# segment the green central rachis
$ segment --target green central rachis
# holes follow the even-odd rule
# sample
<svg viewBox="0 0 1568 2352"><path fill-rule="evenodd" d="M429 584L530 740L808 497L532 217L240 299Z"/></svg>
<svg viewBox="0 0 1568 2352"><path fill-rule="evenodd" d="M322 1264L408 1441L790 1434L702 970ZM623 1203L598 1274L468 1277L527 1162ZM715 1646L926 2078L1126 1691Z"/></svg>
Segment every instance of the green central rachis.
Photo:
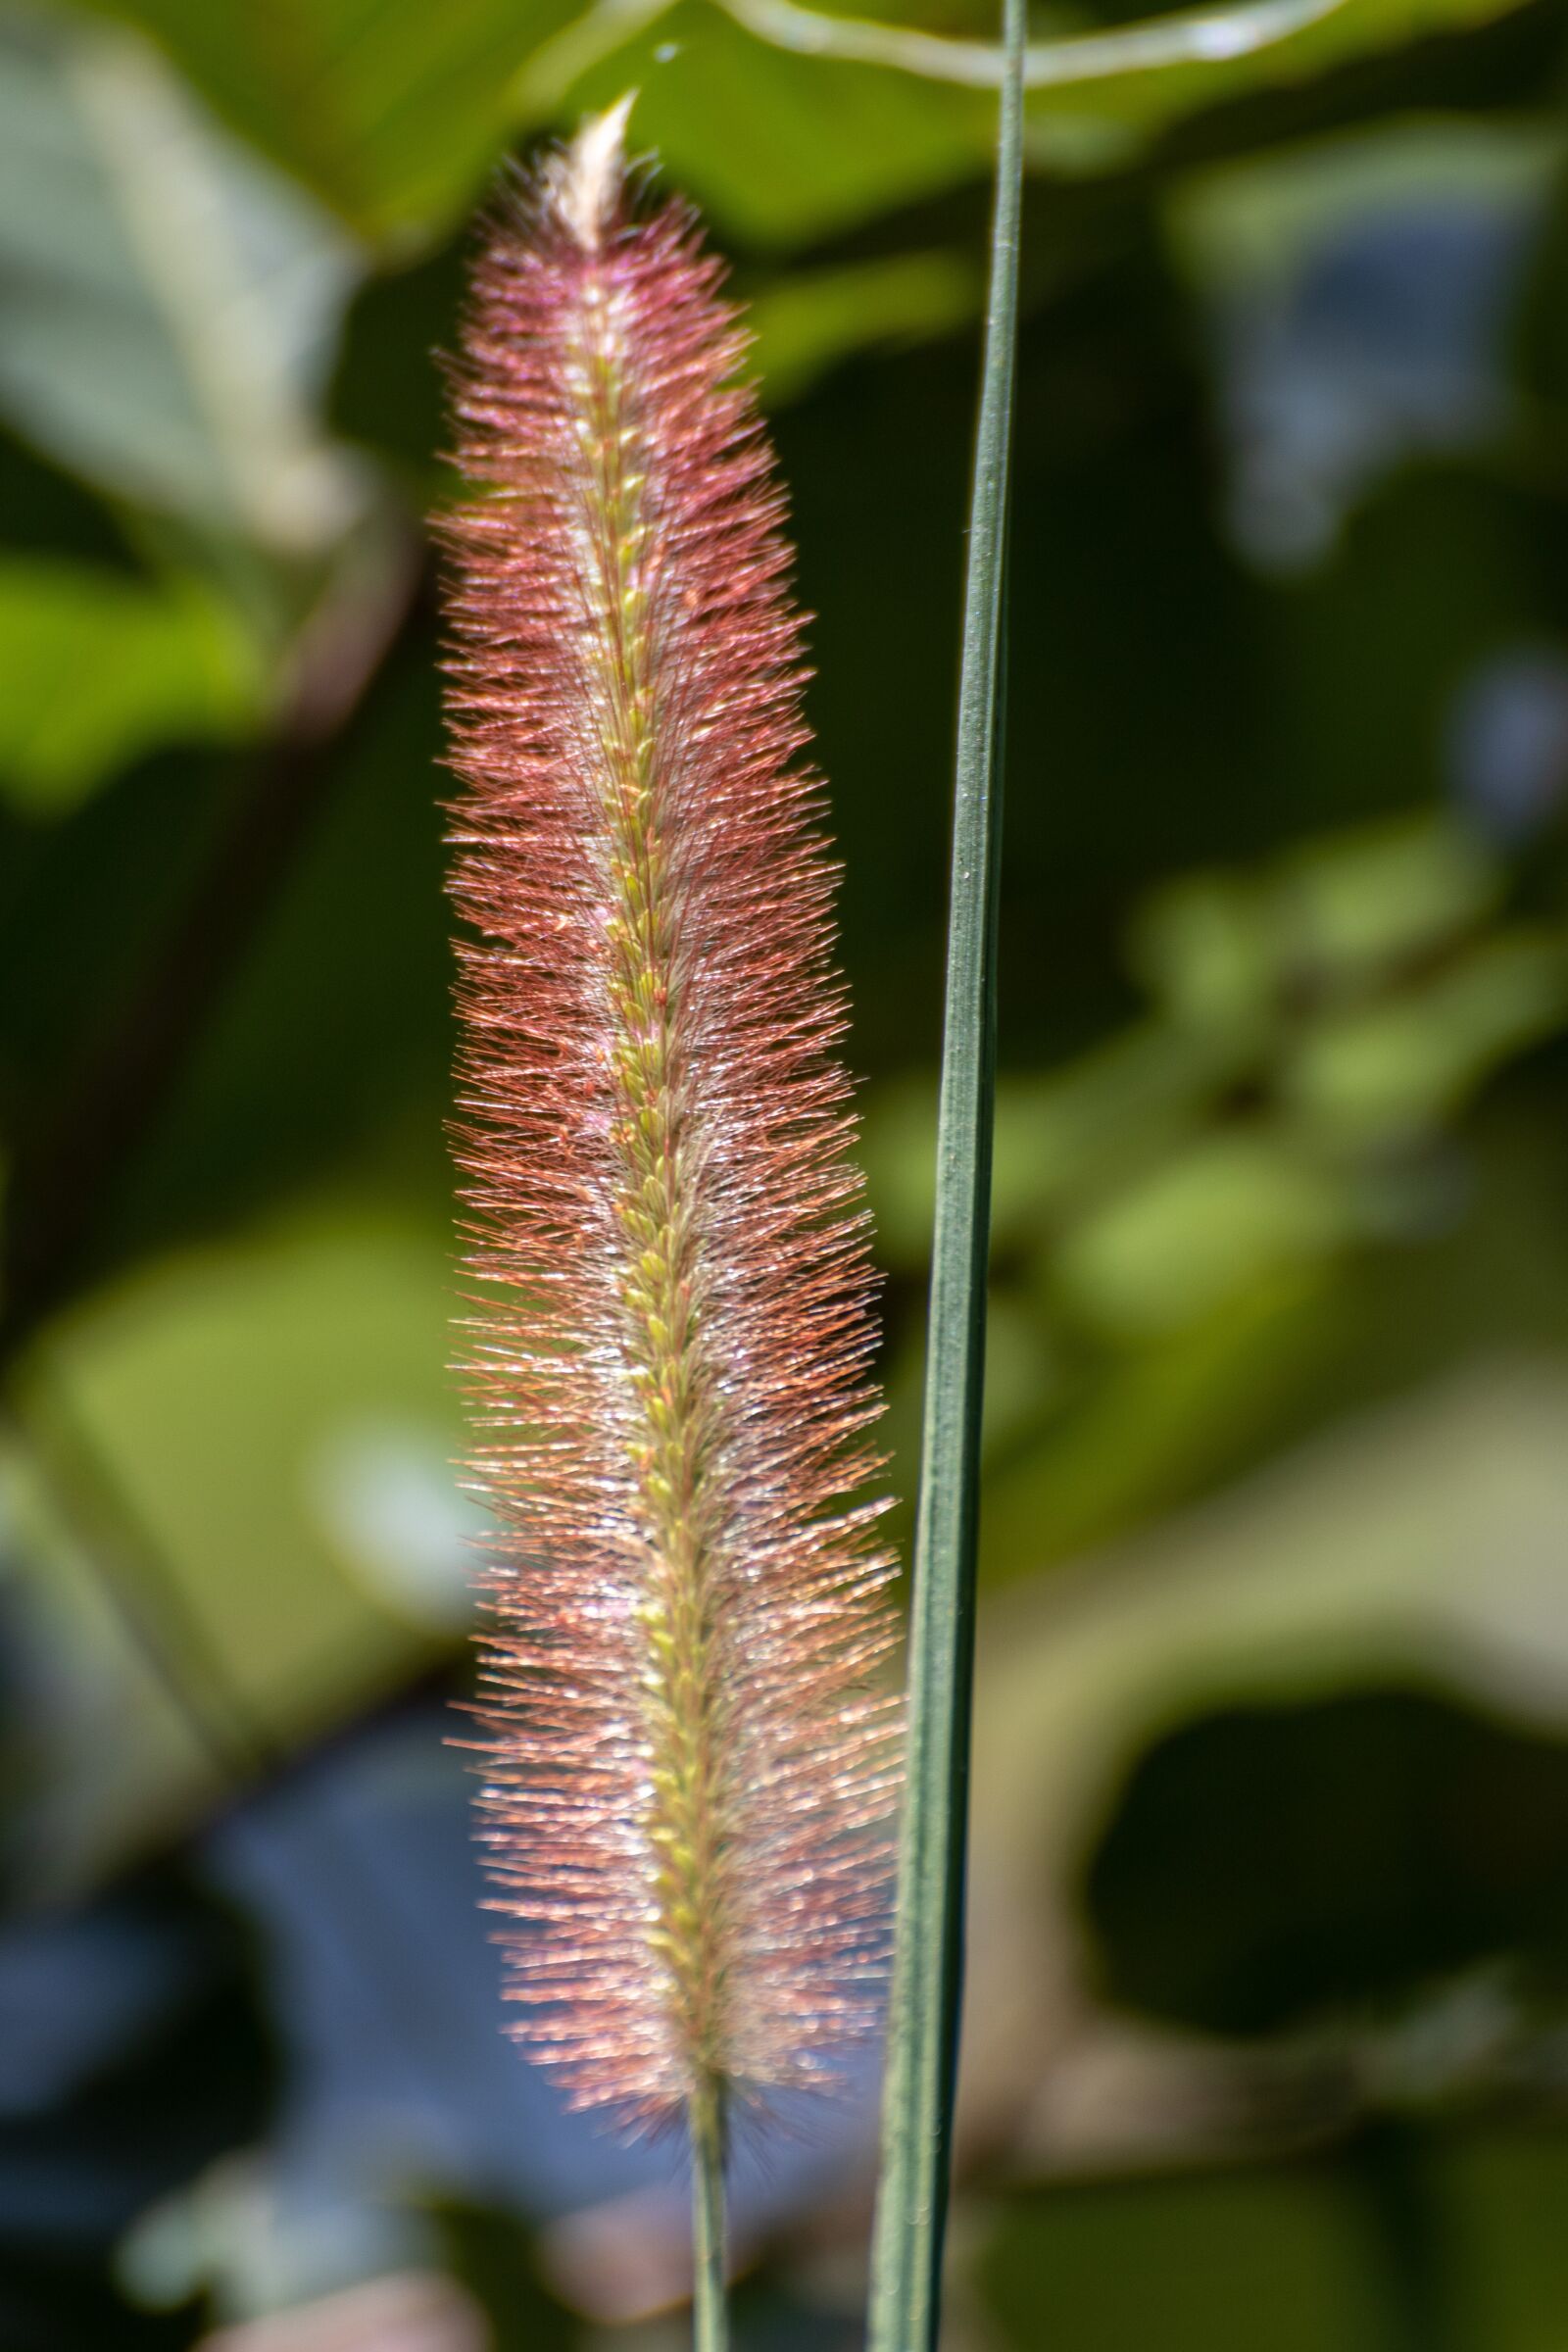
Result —
<svg viewBox="0 0 1568 2352"><path fill-rule="evenodd" d="M643 1697L652 1788L644 1823L654 1898L648 1936L667 1974L671 2027L698 2094L724 2073L723 1946L717 1701L710 1561L704 1534L705 1384L693 1289L694 1252L685 1113L690 1081L681 1056L675 916L665 835L644 516L645 452L624 380L612 299L602 285L591 291L578 360L588 397L581 434L590 594L600 625L591 635L612 909L608 934L619 1181L614 1207L625 1243L619 1282L635 1408L629 1448L647 1577L638 1616L646 1641Z"/></svg>

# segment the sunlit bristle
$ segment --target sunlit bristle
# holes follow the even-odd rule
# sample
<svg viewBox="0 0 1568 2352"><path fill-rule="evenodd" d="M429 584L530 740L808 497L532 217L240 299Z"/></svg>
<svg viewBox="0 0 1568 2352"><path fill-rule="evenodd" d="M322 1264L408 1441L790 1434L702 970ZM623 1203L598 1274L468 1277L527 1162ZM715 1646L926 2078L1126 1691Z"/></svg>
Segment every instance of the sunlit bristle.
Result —
<svg viewBox="0 0 1568 2352"><path fill-rule="evenodd" d="M874 2016L885 1912L882 1832L897 1767L896 1718L879 1685L891 1630L872 1506L853 1501L875 1476L869 1262L839 1043L844 1002L829 965L832 874L815 828L817 785L804 768L800 640L769 454L738 368L744 342L687 210L636 211L625 194L618 109L541 169L492 228L478 264L457 393L460 463L474 495L452 523L450 707L461 801L453 892L475 942L459 949L463 1076L457 1147L485 1303L470 1329L469 1391L487 1437L475 1465L502 1523L489 1589L485 1845L530 2047L558 2063L574 2098L652 2124L715 2086L736 2097L831 2080L842 2045Z"/></svg>

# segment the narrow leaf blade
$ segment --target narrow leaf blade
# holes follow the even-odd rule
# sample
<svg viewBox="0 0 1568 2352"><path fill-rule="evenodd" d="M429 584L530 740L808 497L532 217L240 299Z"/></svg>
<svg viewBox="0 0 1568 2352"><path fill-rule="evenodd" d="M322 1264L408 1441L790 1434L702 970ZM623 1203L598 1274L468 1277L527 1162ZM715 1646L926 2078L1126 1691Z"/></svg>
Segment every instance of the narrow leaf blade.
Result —
<svg viewBox="0 0 1568 2352"><path fill-rule="evenodd" d="M1001 708L1004 548L1017 320L1017 262L1021 201L1024 0L1005 0L1006 72L1002 90L988 316L972 497L960 681L935 1226L909 1656L909 1727L869 2332L870 2352L927 2352L937 2341L961 1977L961 1940L994 1082L997 887L1002 816Z"/></svg>

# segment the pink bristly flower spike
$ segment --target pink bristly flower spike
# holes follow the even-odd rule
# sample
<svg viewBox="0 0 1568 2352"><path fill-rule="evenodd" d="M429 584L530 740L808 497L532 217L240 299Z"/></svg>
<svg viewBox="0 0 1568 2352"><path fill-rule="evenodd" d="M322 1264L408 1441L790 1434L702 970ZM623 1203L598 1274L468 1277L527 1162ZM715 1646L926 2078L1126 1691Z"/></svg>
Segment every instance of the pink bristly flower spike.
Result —
<svg viewBox="0 0 1568 2352"><path fill-rule="evenodd" d="M803 747L801 636L769 451L741 369L746 340L689 210L628 192L618 107L506 197L480 256L457 376L458 459L472 494L448 526L457 905L472 934L459 952L462 1077L457 1152L480 1289L466 1371L482 1441L473 1468L501 1525L488 1582L483 1838L528 2047L556 2067L575 2105L608 2107L633 2129L764 2105L774 2089L828 2084L877 2011L886 1910L885 1826L898 1776L898 1714L885 1690L890 1562L875 1541L871 1277L847 1079L835 1056L847 1016L830 959L832 882Z"/></svg>

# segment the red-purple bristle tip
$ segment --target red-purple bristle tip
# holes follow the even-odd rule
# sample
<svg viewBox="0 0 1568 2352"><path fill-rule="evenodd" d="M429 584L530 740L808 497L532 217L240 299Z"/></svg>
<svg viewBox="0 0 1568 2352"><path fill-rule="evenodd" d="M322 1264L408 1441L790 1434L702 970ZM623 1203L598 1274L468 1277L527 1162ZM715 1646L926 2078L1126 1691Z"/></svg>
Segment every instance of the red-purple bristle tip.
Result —
<svg viewBox="0 0 1568 2352"><path fill-rule="evenodd" d="M735 381L744 339L684 207L638 211L624 193L618 109L538 172L493 224L477 266L457 394L460 465L476 495L449 524L453 762L463 781L453 893L476 939L460 950L462 1089L457 1150L484 1298L466 1365L477 1420L491 1432L475 1466L502 1523L488 1592L485 1842L530 2047L558 2064L575 2101L652 2124L715 2088L738 2097L831 2080L837 2051L874 2015L886 1896L881 1834L897 1773L897 1712L880 1688L892 1629L873 1508L850 1502L876 1474L869 1253L839 1044L845 1011L829 963L831 880L802 750L800 623L789 600L780 497L751 393Z"/></svg>

